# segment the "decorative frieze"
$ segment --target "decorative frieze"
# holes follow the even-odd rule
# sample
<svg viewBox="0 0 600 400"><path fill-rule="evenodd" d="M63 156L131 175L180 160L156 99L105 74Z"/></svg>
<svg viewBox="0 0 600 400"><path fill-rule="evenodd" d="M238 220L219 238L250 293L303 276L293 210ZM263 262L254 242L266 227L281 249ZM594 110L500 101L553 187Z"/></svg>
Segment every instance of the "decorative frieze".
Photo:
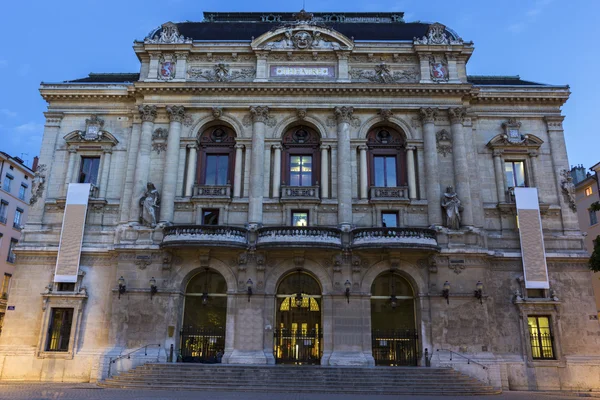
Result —
<svg viewBox="0 0 600 400"><path fill-rule="evenodd" d="M219 63L208 69L204 67L197 67L191 66L188 70L188 79L193 80L202 79L211 82L221 82L244 81L252 81L256 75L256 69L252 67L241 68L234 70L230 68L229 64L223 63Z"/></svg>
<svg viewBox="0 0 600 400"><path fill-rule="evenodd" d="M391 83L415 83L419 81L420 77L418 69L414 68L398 69L394 71L391 70L389 65L385 63L380 64L375 66L373 70L369 70L353 68L350 71L350 76L353 81L361 82L370 82L390 84Z"/></svg>

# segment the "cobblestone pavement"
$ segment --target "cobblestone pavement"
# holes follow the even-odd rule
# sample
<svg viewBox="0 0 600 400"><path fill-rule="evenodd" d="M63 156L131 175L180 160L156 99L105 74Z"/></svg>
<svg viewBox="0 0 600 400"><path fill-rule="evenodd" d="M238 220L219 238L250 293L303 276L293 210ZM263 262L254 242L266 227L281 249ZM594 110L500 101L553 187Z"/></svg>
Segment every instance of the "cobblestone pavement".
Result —
<svg viewBox="0 0 600 400"><path fill-rule="evenodd" d="M100 388L91 384L64 384L42 383L0 383L0 399L5 400L101 400L154 400L165 399L184 400L188 399L203 400L292 400L392 400L417 399L426 400L459 399L471 400L482 398L488 398L492 400L548 400L581 398L591 396L587 394L579 395L575 393L565 394L555 393L507 392L500 395L486 396L391 396L366 395L336 394L291 393L226 392L188 391L125 390Z"/></svg>

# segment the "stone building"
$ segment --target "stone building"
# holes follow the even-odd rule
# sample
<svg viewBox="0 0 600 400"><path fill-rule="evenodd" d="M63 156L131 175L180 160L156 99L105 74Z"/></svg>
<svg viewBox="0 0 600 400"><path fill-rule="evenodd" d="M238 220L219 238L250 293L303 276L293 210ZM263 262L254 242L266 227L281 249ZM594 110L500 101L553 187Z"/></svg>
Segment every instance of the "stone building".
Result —
<svg viewBox="0 0 600 400"><path fill-rule="evenodd" d="M11 280L15 270L14 266L16 258L14 250L21 237L21 232L26 222L31 194L31 187L34 171L25 165L24 161L18 157L13 157L6 153L0 151L0 277L1 281L0 294L0 333L2 332L3 322L6 311L9 293L11 286ZM33 168L35 169L37 161L36 156Z"/></svg>
<svg viewBox="0 0 600 400"><path fill-rule="evenodd" d="M141 63L139 73L91 75L80 80L41 84L41 95L49 103L40 160L42 188L18 247L11 305L0 342L0 378L92 382L106 376L109 367L122 370L153 357L163 361L269 364L278 363L337 365L449 365L504 389L579 389L600 386L600 333L582 236L579 232L560 109L569 96L569 88L526 81L514 76L468 76L466 65L475 47L442 24L405 23L402 13L205 13L203 22L166 23L132 46ZM449 358L448 349L489 365L488 370ZM157 343L118 363L109 363L109 358Z"/></svg>

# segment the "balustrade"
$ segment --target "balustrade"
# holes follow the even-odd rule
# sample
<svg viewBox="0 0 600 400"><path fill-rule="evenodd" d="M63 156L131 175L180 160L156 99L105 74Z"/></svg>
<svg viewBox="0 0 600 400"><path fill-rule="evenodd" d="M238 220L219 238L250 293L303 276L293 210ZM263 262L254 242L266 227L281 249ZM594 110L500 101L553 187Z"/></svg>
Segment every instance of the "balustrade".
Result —
<svg viewBox="0 0 600 400"><path fill-rule="evenodd" d="M378 227L374 228L353 229L352 233L352 247L370 247L387 246L411 248L411 247L437 249L436 233L433 229L417 228L401 228Z"/></svg>
<svg viewBox="0 0 600 400"><path fill-rule="evenodd" d="M247 244L247 230L243 228L227 226L209 225L176 225L164 228L163 246L168 245L179 245L209 244L212 246L240 246L245 247Z"/></svg>
<svg viewBox="0 0 600 400"><path fill-rule="evenodd" d="M314 227L295 227L274 227L262 228L257 231L257 245L270 246L284 246L289 247L310 245L312 247L341 247L341 234L340 230L336 228Z"/></svg>

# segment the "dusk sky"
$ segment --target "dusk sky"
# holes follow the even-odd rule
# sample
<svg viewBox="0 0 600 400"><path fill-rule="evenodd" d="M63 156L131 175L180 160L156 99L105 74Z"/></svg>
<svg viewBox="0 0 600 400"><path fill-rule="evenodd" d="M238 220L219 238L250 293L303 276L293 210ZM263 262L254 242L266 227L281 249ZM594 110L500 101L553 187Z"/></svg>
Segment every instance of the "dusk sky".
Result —
<svg viewBox="0 0 600 400"><path fill-rule="evenodd" d="M302 8L302 0L286 3L271 1L251 2L247 1L125 0L53 1L3 1L0 18L3 34L0 49L0 150L30 161L39 153L43 132L45 104L38 91L40 82L58 82L84 77L90 72L139 72L139 63L131 47L135 39L141 40L154 28L167 21L202 21L202 11L297 11ZM405 13L405 21L441 22L458 33L465 41L474 41L475 51L467 66L469 75L519 75L526 80L558 85L569 84L573 95L563 108L565 133L570 165L582 164L587 168L600 161L600 145L596 124L599 116L600 74L600 0L499 0L493 1L471 0L434 0L374 1L306 0L306 11L396 11Z"/></svg>

